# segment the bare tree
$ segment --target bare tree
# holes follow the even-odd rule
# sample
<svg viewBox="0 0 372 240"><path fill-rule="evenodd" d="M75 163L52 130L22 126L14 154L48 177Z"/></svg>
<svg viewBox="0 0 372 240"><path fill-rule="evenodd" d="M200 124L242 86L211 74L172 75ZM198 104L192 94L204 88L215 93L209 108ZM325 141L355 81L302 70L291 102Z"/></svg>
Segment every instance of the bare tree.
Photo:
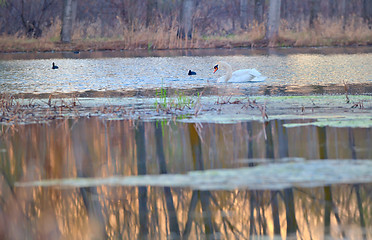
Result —
<svg viewBox="0 0 372 240"><path fill-rule="evenodd" d="M306 29L309 25L313 27L319 14L325 19L344 19L344 27L349 21L351 16L363 18L364 22L372 26L372 0L283 0L275 3L269 0L146 0L142 1L130 0L65 0L61 1L55 0L0 0L0 34L18 35L22 32L26 37L40 37L45 30L49 37L58 28L57 24L62 20L61 42L70 42L73 30L75 15L80 24L79 31L83 37L88 34L87 30L94 22L100 29L92 33L96 37L107 37L118 36L123 34L115 30L127 28L136 31L149 27L162 25L171 27L177 25L178 38L191 38L195 31L203 35L233 34L240 29L244 29L255 21L262 23L268 20L268 35L277 33L276 29L280 19L288 21L287 27L296 30ZM275 10L269 11L274 4L280 4L281 12L279 17L272 16L279 13ZM304 22L306 26L300 26ZM47 31L52 26L51 31ZM235 27L240 25L239 29Z"/></svg>
<svg viewBox="0 0 372 240"><path fill-rule="evenodd" d="M331 18L335 17L337 13L337 10L338 2L337 2L333 0L329 0L328 5L329 12L328 10L328 16Z"/></svg>
<svg viewBox="0 0 372 240"><path fill-rule="evenodd" d="M348 16L347 11L347 4L346 0L341 0L341 14L343 15L341 15L343 18L343 29L345 29Z"/></svg>
<svg viewBox="0 0 372 240"><path fill-rule="evenodd" d="M318 0L310 0L310 11L309 24L310 28L313 28L314 26L315 21L318 19L318 15L320 8L320 1Z"/></svg>
<svg viewBox="0 0 372 240"><path fill-rule="evenodd" d="M372 1L370 0L363 0L362 3L362 16L365 21L370 24L372 23Z"/></svg>
<svg viewBox="0 0 372 240"><path fill-rule="evenodd" d="M183 2L181 12L181 18L180 27L178 31L178 36L183 39L187 38L190 39L192 38L192 20L194 8L194 0L183 0Z"/></svg>
<svg viewBox="0 0 372 240"><path fill-rule="evenodd" d="M71 37L72 33L74 10L73 11L74 6L76 9L76 0L64 0L63 8L62 21L61 37L61 41L67 43L71 42Z"/></svg>
<svg viewBox="0 0 372 240"><path fill-rule="evenodd" d="M14 33L20 30L24 30L27 37L32 38L36 38L41 37L42 33L42 28L46 25L48 25L49 17L54 11L53 7L58 6L58 2L55 2L55 0L48 0L40 1L42 0L28 1L23 0L3 1L0 0L0 16L3 16L0 19L0 32L3 32L5 30L9 33Z"/></svg>
<svg viewBox="0 0 372 240"><path fill-rule="evenodd" d="M146 5L146 26L147 28L154 19L154 12L156 12L157 6L157 1L153 0L147 0Z"/></svg>
<svg viewBox="0 0 372 240"><path fill-rule="evenodd" d="M268 21L266 26L266 30L265 39L272 43L272 44L276 42L278 37L280 21L280 10L281 0L270 0L268 16Z"/></svg>
<svg viewBox="0 0 372 240"><path fill-rule="evenodd" d="M289 9L288 5L288 1L286 0L282 0L281 3L281 12L280 14L282 18L287 19L289 14L287 13L289 12L288 9Z"/></svg>
<svg viewBox="0 0 372 240"><path fill-rule="evenodd" d="M263 22L264 16L265 1L263 0L255 0L254 3L254 16L255 20L259 22L259 23Z"/></svg>
<svg viewBox="0 0 372 240"><path fill-rule="evenodd" d="M242 29L245 29L248 24L248 0L240 0L240 25Z"/></svg>

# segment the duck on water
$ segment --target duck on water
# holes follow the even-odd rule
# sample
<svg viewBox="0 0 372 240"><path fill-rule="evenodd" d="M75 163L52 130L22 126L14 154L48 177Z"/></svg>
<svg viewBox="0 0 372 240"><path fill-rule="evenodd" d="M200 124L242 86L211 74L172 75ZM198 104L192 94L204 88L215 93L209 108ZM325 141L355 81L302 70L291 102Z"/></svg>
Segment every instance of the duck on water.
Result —
<svg viewBox="0 0 372 240"><path fill-rule="evenodd" d="M56 65L55 65L54 61L52 64L52 69L57 69L60 68Z"/></svg>

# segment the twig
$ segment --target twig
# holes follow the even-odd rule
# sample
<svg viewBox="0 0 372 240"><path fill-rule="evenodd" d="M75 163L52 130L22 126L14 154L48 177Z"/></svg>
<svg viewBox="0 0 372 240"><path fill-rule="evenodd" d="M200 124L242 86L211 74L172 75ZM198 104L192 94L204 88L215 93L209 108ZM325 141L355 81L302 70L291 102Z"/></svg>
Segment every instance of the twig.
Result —
<svg viewBox="0 0 372 240"><path fill-rule="evenodd" d="M348 84L344 81L343 81L345 93L346 101L346 103L350 103L350 100L348 96L348 92L349 88Z"/></svg>

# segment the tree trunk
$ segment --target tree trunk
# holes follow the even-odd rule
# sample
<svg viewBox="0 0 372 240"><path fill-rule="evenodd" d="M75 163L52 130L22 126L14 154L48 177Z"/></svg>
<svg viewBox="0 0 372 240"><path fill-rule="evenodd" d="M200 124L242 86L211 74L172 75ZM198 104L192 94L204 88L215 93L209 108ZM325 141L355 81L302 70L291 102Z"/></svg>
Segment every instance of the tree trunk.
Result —
<svg viewBox="0 0 372 240"><path fill-rule="evenodd" d="M347 11L347 7L346 9L347 5L346 0L341 0L341 12L343 19L343 29L345 30L346 25L348 16Z"/></svg>
<svg viewBox="0 0 372 240"><path fill-rule="evenodd" d="M320 7L320 3L319 0L311 0L310 5L310 11L309 24L310 28L313 28L314 26L315 21L318 19L318 15Z"/></svg>
<svg viewBox="0 0 372 240"><path fill-rule="evenodd" d="M254 5L254 14L255 20L259 23L261 23L263 20L263 16L265 1L263 0L255 0Z"/></svg>
<svg viewBox="0 0 372 240"><path fill-rule="evenodd" d="M246 29L246 28L248 25L248 0L240 0L240 24L242 29Z"/></svg>
<svg viewBox="0 0 372 240"><path fill-rule="evenodd" d="M277 41L278 37L280 22L280 10L281 0L270 0L269 6L268 21L266 27L266 32L265 39L269 41L271 43L269 44L273 44Z"/></svg>
<svg viewBox="0 0 372 240"><path fill-rule="evenodd" d="M329 0L328 6L329 8L328 15L329 13L329 18L332 18L336 17L338 11L336 10L338 10L337 7L338 5L336 1L334 0Z"/></svg>
<svg viewBox="0 0 372 240"><path fill-rule="evenodd" d="M188 40L189 39L192 39L192 19L194 8L194 0L183 0L181 12L181 18L180 27L177 34L179 38L185 39L187 35Z"/></svg>
<svg viewBox="0 0 372 240"><path fill-rule="evenodd" d="M288 9L289 9L288 5L287 0L281 0L281 11L280 15L282 18L287 20L288 18Z"/></svg>
<svg viewBox="0 0 372 240"><path fill-rule="evenodd" d="M74 26L77 14L77 2L78 4L77 0L72 0L72 19L71 23L72 21L72 26Z"/></svg>
<svg viewBox="0 0 372 240"><path fill-rule="evenodd" d="M147 0L146 5L146 27L149 27L154 20L154 12L156 12L157 6L157 1L155 0Z"/></svg>
<svg viewBox="0 0 372 240"><path fill-rule="evenodd" d="M362 16L364 20L365 21L369 24L371 24L372 22L372 1L370 0L363 0L362 12Z"/></svg>
<svg viewBox="0 0 372 240"><path fill-rule="evenodd" d="M73 17L74 9L73 11L74 6L76 9L76 0L64 0L63 9L62 22L61 37L61 41L65 43L67 43L71 42L72 29L73 23Z"/></svg>

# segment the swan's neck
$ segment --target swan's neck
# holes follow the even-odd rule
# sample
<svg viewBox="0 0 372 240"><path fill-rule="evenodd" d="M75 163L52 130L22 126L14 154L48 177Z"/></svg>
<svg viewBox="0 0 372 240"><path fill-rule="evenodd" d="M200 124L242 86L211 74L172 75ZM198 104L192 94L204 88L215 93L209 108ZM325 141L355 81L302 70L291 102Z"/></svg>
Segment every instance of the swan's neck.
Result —
<svg viewBox="0 0 372 240"><path fill-rule="evenodd" d="M226 74L224 80L226 83L230 78L231 80L232 74L232 69L231 65L225 62L221 61L219 63L221 67L222 65L223 69L225 69L227 73Z"/></svg>

